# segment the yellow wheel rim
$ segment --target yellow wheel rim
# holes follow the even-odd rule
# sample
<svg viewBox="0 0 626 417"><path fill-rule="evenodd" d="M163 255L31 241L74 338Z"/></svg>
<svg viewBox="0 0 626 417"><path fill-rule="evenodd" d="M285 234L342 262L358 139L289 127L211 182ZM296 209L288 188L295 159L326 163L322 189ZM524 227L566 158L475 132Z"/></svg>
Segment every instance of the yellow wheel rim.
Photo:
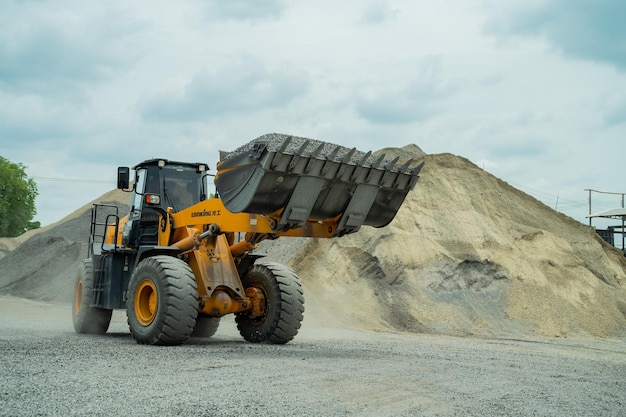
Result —
<svg viewBox="0 0 626 417"><path fill-rule="evenodd" d="M74 308L75 314L78 315L80 311L82 302L82 279L78 281L75 293Z"/></svg>
<svg viewBox="0 0 626 417"><path fill-rule="evenodd" d="M137 320L142 326L148 326L155 318L158 306L158 295L156 287L153 281L149 279L145 279L138 284L134 299L134 309Z"/></svg>

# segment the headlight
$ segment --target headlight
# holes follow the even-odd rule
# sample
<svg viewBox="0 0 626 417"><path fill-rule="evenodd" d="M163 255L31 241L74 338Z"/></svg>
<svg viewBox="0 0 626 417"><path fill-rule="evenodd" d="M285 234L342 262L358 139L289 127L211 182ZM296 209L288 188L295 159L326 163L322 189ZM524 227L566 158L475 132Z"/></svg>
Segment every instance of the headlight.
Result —
<svg viewBox="0 0 626 417"><path fill-rule="evenodd" d="M146 194L145 197L145 202L148 204L155 205L159 205L160 203L160 195L156 194Z"/></svg>

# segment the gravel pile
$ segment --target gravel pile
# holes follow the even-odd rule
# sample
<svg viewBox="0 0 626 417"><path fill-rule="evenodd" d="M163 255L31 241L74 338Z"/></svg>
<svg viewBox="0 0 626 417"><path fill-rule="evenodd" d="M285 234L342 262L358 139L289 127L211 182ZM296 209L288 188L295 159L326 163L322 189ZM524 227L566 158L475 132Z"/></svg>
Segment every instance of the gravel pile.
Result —
<svg viewBox="0 0 626 417"><path fill-rule="evenodd" d="M385 167L396 172L401 171L406 173L410 173L409 169L393 162L393 158L389 158L383 153L379 153L375 155L371 152L368 153L327 142L301 137L276 133L270 133L259 137L225 155L222 159L224 161L252 151L257 144L265 144L268 151L273 152L280 152L291 155L308 156L312 156L318 159L328 159L335 162L343 162L351 165Z"/></svg>
<svg viewBox="0 0 626 417"><path fill-rule="evenodd" d="M39 300L69 302L73 296L73 287L78 267L82 259L87 257L91 215L91 202L55 224L45 228L33 235L0 259L0 294L6 294ZM116 205L122 214L128 208L128 202L129 194L116 190L106 194L96 202Z"/></svg>

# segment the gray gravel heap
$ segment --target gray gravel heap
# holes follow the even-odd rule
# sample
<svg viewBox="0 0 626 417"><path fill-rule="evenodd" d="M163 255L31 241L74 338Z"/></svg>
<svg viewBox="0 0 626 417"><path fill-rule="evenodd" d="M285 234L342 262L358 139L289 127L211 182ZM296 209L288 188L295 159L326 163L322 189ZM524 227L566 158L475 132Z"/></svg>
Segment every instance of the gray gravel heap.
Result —
<svg viewBox="0 0 626 417"><path fill-rule="evenodd" d="M408 166L404 166L391 161L387 160L384 154L378 155L373 155L372 152L364 152L328 142L313 139L290 135L277 133L270 133L261 136L253 140L225 155L222 160L227 160L252 151L256 145L263 143L268 151L273 152L280 152L291 155L312 156L318 159L327 159L337 162L341 162L348 163L352 165L373 166L384 166L394 171L399 171L409 173Z"/></svg>

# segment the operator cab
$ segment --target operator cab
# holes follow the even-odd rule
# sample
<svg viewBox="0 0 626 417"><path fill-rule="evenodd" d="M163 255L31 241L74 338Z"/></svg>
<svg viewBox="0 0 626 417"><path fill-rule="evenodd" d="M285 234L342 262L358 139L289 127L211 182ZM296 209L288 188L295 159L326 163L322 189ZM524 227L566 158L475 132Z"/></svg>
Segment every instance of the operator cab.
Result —
<svg viewBox="0 0 626 417"><path fill-rule="evenodd" d="M207 199L207 185L206 181L208 165L203 163L188 163L171 161L164 159L152 159L143 162L133 167L135 171L135 179L130 188L130 170L126 167L118 167L118 188L131 191L130 208L129 218L124 227L123 234L123 244L132 247L157 244L158 239L159 215L171 207L175 213Z"/></svg>

